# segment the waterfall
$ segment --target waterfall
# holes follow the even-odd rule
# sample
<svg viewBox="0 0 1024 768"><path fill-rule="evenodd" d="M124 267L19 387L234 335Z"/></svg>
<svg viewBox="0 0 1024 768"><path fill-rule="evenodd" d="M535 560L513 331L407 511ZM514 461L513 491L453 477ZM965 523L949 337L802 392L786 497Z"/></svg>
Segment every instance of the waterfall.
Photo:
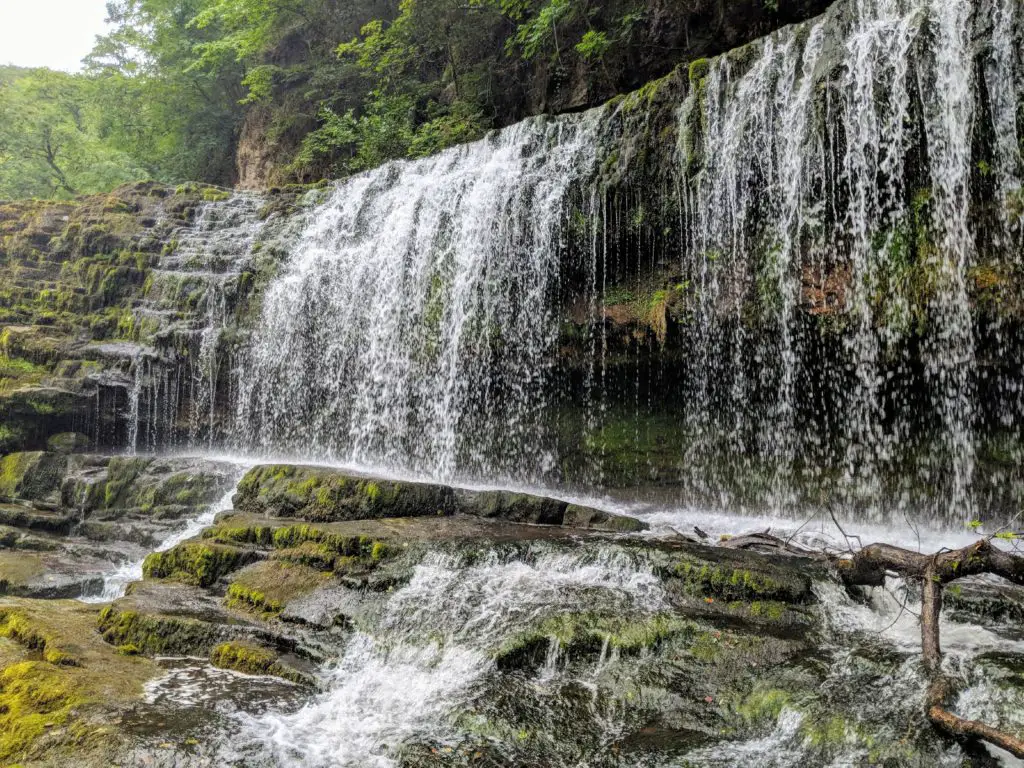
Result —
<svg viewBox="0 0 1024 768"><path fill-rule="evenodd" d="M846 325L842 362L856 373L844 388L833 384L831 413L813 414L821 443L811 464L817 470L834 454L845 495L870 506L912 489L881 486L881 469L891 477L914 449L915 483L924 477L947 497L938 514L972 520L976 510L971 492L978 427L974 325L968 283L980 260L976 248L981 213L972 209L972 152L983 126L996 132L999 186L1012 195L1021 158L1012 123L1022 84L1006 40L1013 38L1014 10L1001 4L983 64L986 81L995 86L990 115L981 115L981 86L971 48L974 22L982 23L987 4L917 0L861 0L835 6L820 20L776 33L744 56L718 58L695 86L681 115L683 146L704 159L690 185L692 220L688 259L699 261L703 364L697 373L701 398L725 398L728 424L712 424L706 432L711 443L724 431L739 436L735 448L748 455L769 458L777 474L795 466L794 385L810 381L818 339L793 320L801 302L813 304L812 314L833 315ZM771 330L749 344L746 324L737 321L747 307L743 282L753 285ZM923 376L915 380L902 343L915 322L926 328L918 333ZM808 297L817 289L828 298L828 282L845 277L845 295L835 296L840 311ZM1004 247L1015 241L1009 230L1001 235ZM755 371L760 381L745 381L747 371ZM702 419L715 409L695 409Z"/></svg>
<svg viewBox="0 0 1024 768"><path fill-rule="evenodd" d="M1024 480L999 457L1022 455L1017 435L1024 411L1018 328L992 307L1021 270L1020 13L1012 0L846 0L812 21L784 29L617 102L582 114L534 119L424 160L394 163L336 184L328 201L312 213L263 299L262 314L236 372L235 441L245 449L296 454L450 478L603 485L652 481L674 485L685 500L718 506L781 510L831 499L876 522L925 515L944 524L1002 512L1020 502ZM671 117L658 133L660 98L672 93Z"/></svg>
<svg viewBox="0 0 1024 768"><path fill-rule="evenodd" d="M548 400L546 384L559 324L552 300L558 286L567 194L593 170L600 112L560 119L536 118L477 142L416 162L391 164L340 184L295 245L287 266L267 291L254 342L239 379L238 419L243 443L269 449L285 449L429 473L442 478L473 471L492 476L528 472L542 475L556 459L547 450L544 431Z"/></svg>

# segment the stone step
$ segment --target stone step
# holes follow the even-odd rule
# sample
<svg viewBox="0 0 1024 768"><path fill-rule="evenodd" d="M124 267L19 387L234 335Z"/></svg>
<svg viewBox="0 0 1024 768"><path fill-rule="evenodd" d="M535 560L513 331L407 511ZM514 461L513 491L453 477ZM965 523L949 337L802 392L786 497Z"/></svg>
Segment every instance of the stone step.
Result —
<svg viewBox="0 0 1024 768"><path fill-rule="evenodd" d="M61 512L44 510L16 503L0 504L0 525L26 530L37 531L67 535L76 523L77 519Z"/></svg>
<svg viewBox="0 0 1024 768"><path fill-rule="evenodd" d="M72 557L60 552L39 553L20 551L0 551L0 595L41 599L69 599L99 593L103 587L105 572L109 571L109 562L85 558Z"/></svg>

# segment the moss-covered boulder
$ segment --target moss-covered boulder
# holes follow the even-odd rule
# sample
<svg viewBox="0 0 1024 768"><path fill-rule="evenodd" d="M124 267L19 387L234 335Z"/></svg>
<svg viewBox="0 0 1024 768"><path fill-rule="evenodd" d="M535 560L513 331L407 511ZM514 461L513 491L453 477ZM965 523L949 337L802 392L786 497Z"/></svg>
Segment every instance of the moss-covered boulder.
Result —
<svg viewBox="0 0 1024 768"><path fill-rule="evenodd" d="M63 432L51 436L47 441L47 447L48 451L58 454L63 454L84 453L90 449L92 442L88 436L75 432Z"/></svg>
<svg viewBox="0 0 1024 768"><path fill-rule="evenodd" d="M642 531L648 528L647 524L635 518L614 514L588 507L571 504L564 509L562 525L575 528L627 533L632 533Z"/></svg>
<svg viewBox="0 0 1024 768"><path fill-rule="evenodd" d="M310 683L310 679L306 674L283 662L276 651L250 642L230 642L217 645L210 654L211 663L215 666L251 675L271 675L298 683Z"/></svg>
<svg viewBox="0 0 1024 768"><path fill-rule="evenodd" d="M254 513L266 513L315 521L328 521L451 514L454 508L452 491L448 487L426 484L381 480L349 475L333 469L288 465L270 465L257 467L249 471L240 483L233 501L237 510Z"/></svg>
<svg viewBox="0 0 1024 768"><path fill-rule="evenodd" d="M780 556L771 557L717 547L689 545L676 552L658 556L657 570L673 593L684 599L688 596L721 601L778 601L791 604L804 604L814 601L812 589L814 577L825 578L825 569L821 564L809 559Z"/></svg>
<svg viewBox="0 0 1024 768"><path fill-rule="evenodd" d="M495 518L511 522L559 525L563 523L567 503L559 500L526 494L501 491L458 491L459 512L487 518Z"/></svg>
<svg viewBox="0 0 1024 768"><path fill-rule="evenodd" d="M517 523L554 525L624 532L642 531L645 526L639 521L605 512L573 506L562 500L536 495L504 491L472 491L435 484L385 480L353 475L332 468L289 465L264 465L250 470L240 483L233 500L235 509L247 513L291 517L320 522L388 518L406 518L460 514Z"/></svg>
<svg viewBox="0 0 1024 768"><path fill-rule="evenodd" d="M14 501L19 499L38 500L45 500L56 497L58 491L67 467L67 462L64 457L43 452L12 453L0 459L0 501Z"/></svg>
<svg viewBox="0 0 1024 768"><path fill-rule="evenodd" d="M146 578L168 579L203 587L209 587L225 575L240 568L258 558L256 551L207 542L192 541L180 544L165 552L154 552L146 558L143 565L143 573Z"/></svg>

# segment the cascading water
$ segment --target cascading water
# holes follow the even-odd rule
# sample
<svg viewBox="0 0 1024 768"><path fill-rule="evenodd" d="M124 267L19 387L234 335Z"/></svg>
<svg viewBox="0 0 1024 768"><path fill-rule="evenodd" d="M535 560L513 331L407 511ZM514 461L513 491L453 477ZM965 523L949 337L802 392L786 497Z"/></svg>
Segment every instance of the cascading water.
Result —
<svg viewBox="0 0 1024 768"><path fill-rule="evenodd" d="M308 216L305 231L265 295L262 316L237 373L235 440L242 448L316 456L431 475L539 482L615 483L615 462L632 451L630 482L647 472L680 488L685 501L760 508L837 498L879 522L915 512L949 524L1020 500L1020 479L979 463L979 455L1021 455L1013 436L1024 415L1015 331L989 319L977 290L1020 269L1019 182L1022 164L1016 118L1021 95L1019 12L1011 1L858 0L837 3L823 16L691 69L689 90L677 105L678 167L658 170L674 180L659 191L629 176L640 137L619 134L642 99L556 119L538 118L428 159L386 166L337 185L328 203ZM677 202L678 231L667 223L647 237L650 215ZM618 167L626 186L608 187L611 167ZM631 312L634 325L619 333L615 324Z"/></svg>
<svg viewBox="0 0 1024 768"><path fill-rule="evenodd" d="M486 687L498 690L508 683L495 665L494 655L528 626L573 611L609 611L643 621L667 606L660 582L650 570L625 551L608 548L595 551L506 553L494 550L471 557L431 554L417 567L409 584L393 594L372 626L356 632L327 679L329 691L293 715L271 714L249 722L245 732L243 758L260 765L259 755L269 752L278 766L395 766L401 750L416 743L457 746L467 729L466 711ZM555 650L538 674L537 686L564 682L565 675L556 662L558 642L553 640ZM597 729L609 744L618 733L606 722ZM524 695L544 700L545 695L524 685Z"/></svg>
<svg viewBox="0 0 1024 768"><path fill-rule="evenodd" d="M686 207L691 223L684 267L696 271L701 361L695 372L697 461L725 435L741 454L767 460L777 476L797 468L814 473L832 463L842 470L842 492L868 506L886 504L881 497L911 493L913 488L881 489L879 468L911 459L921 478L944 488L943 514L971 517L976 417L974 342L967 284L975 259L975 233L970 229L972 140L980 94L970 52L973 3L871 1L837 5L820 21L779 32L742 56L722 57L701 73L681 114L684 161L702 160L692 177ZM818 340L796 316L802 304L845 325L845 350L839 360L855 372L851 380L838 373L812 374ZM1020 80L1013 60L994 39L994 53L984 61L985 70L1012 104L1020 98ZM891 359L915 321L927 326L919 339L925 393L908 386L910 362ZM825 391L809 432L794 427L796 385L813 386L817 380ZM769 331L747 340L748 285L752 285ZM1010 179L1020 166L1020 149L1003 140L1003 166ZM1013 12L1004 6L995 37L1012 35ZM1007 133L1005 113L990 116L996 133ZM910 317L916 299L923 317ZM760 381L745 380L751 370ZM914 278L928 285L908 286Z"/></svg>
<svg viewBox="0 0 1024 768"><path fill-rule="evenodd" d="M161 361L156 350L141 350L133 360L128 425L130 449L137 451L186 442L191 446L211 447L217 433L216 412L219 385L225 360L220 345L221 335L231 320L229 308L243 270L248 265L265 222L260 213L264 198L248 193L236 193L223 199L202 203L191 223L174 231L157 267L152 270L144 303L135 310L137 326L145 332L157 327L173 341L174 350L186 349L185 360ZM187 421L187 428L178 425L180 415Z"/></svg>
<svg viewBox="0 0 1024 768"><path fill-rule="evenodd" d="M281 276L266 291L262 319L239 378L238 418L242 443L265 449L315 451L324 456L394 466L444 477L466 472L495 475L544 473L554 460L545 446L546 376L559 326L551 302L558 283L565 197L593 168L599 112L561 120L533 119L482 141L416 162L389 165L341 184L304 232Z"/></svg>

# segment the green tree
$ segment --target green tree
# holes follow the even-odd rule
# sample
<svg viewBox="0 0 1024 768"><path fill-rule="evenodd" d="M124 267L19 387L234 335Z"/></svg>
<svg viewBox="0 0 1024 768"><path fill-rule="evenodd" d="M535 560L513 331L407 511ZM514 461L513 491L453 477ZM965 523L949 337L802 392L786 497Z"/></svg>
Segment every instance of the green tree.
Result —
<svg viewBox="0 0 1024 768"><path fill-rule="evenodd" d="M118 184L147 177L147 172L131 156L104 141L97 127L102 112L95 98L96 84L84 77L43 69L24 70L6 69L0 76L0 197L69 197L77 194L108 190Z"/></svg>

